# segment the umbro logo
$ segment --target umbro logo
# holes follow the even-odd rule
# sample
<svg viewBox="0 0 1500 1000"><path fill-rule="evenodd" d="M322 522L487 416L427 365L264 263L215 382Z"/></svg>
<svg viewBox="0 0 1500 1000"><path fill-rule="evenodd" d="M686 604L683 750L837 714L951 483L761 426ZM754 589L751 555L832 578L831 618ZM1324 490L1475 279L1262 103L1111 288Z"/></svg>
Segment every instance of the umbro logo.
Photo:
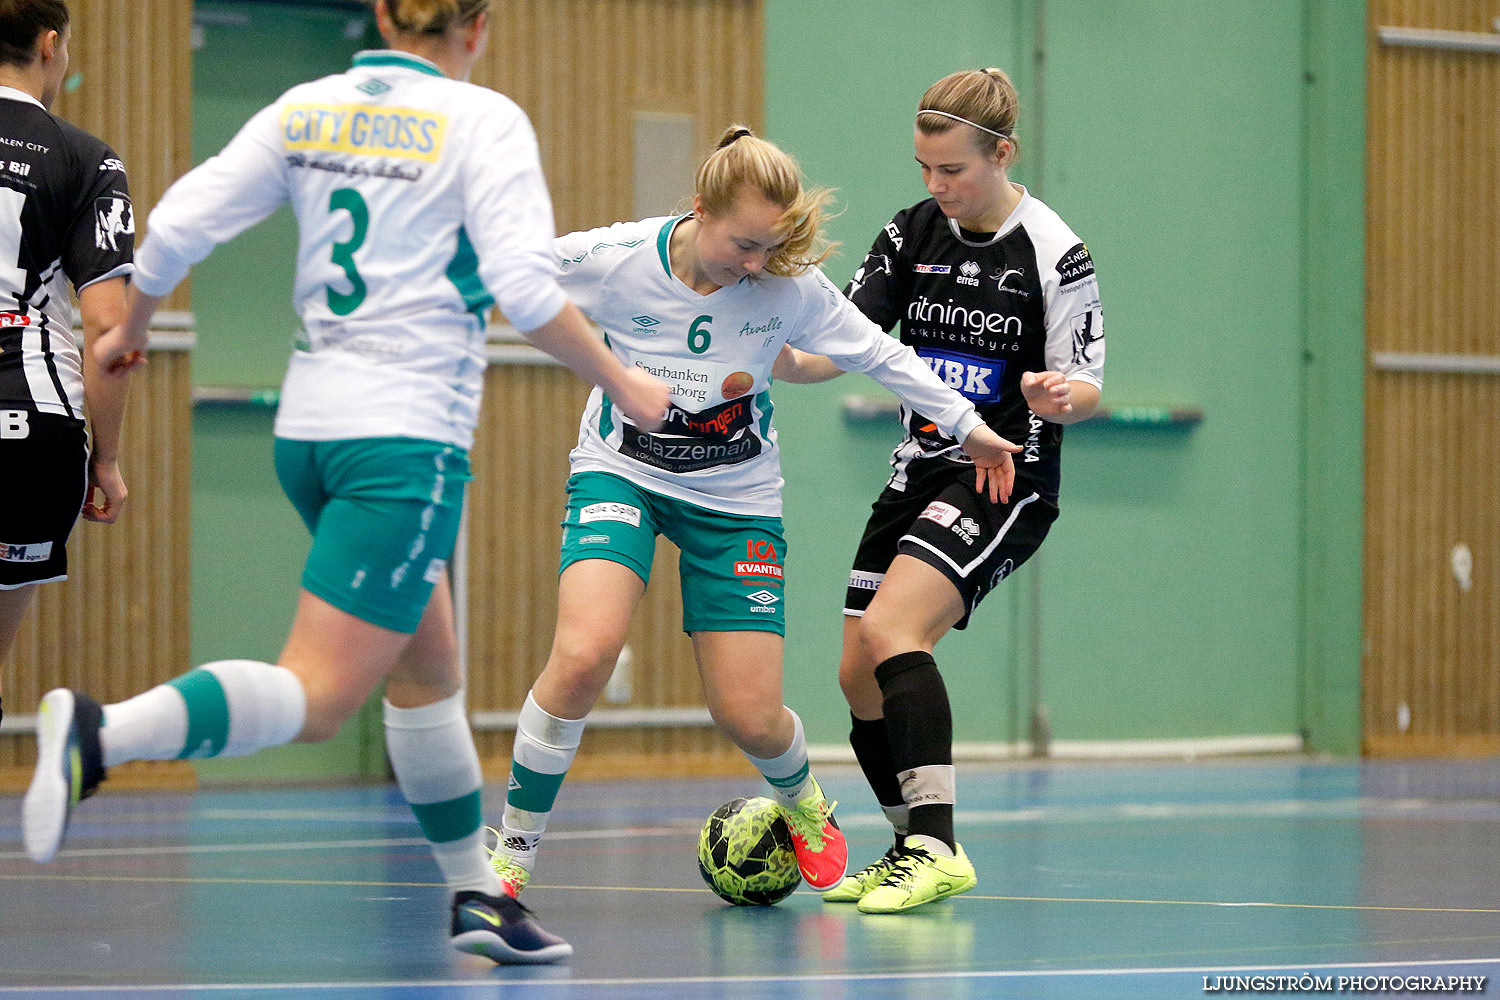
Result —
<svg viewBox="0 0 1500 1000"><path fill-rule="evenodd" d="M779 600L778 596L766 590L761 590L747 595L748 599L756 602L762 605L769 605Z"/></svg>
<svg viewBox="0 0 1500 1000"><path fill-rule="evenodd" d="M660 321L655 318L648 315L641 315L632 318L632 322L644 327L653 327L659 325Z"/></svg>
<svg viewBox="0 0 1500 1000"><path fill-rule="evenodd" d="M391 86L378 79L373 78L356 85L356 89L370 96L377 96L392 89Z"/></svg>
<svg viewBox="0 0 1500 1000"><path fill-rule="evenodd" d="M513 772L509 777L508 790L515 790L522 787L520 782L516 778Z"/></svg>

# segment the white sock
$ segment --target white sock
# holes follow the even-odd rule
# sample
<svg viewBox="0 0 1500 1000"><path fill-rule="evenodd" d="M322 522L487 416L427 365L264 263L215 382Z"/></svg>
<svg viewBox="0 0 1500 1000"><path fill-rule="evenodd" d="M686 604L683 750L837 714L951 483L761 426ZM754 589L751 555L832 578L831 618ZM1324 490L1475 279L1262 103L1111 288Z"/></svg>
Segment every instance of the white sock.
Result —
<svg viewBox="0 0 1500 1000"><path fill-rule="evenodd" d="M899 806L881 806L882 811L891 823L898 838L904 838L909 830L910 807L904 803Z"/></svg>
<svg viewBox="0 0 1500 1000"><path fill-rule="evenodd" d="M501 824L501 848L528 872L534 864L537 849L561 784L578 750L586 719L569 720L554 716L542 709L529 691L519 715L506 803Z"/></svg>
<svg viewBox="0 0 1500 1000"><path fill-rule="evenodd" d="M178 758L183 752L187 730L187 706L180 692L167 684L161 684L119 703L103 706L103 726L100 732L103 763L106 769L131 760L165 760Z"/></svg>
<svg viewBox="0 0 1500 1000"><path fill-rule="evenodd" d="M784 710L791 716L794 724L794 733L790 747L776 757L767 759L756 758L746 752L746 756L772 787L774 793L780 801L789 807L794 806L806 791L811 782L810 763L808 757L803 725L795 712L784 706Z"/></svg>
<svg viewBox="0 0 1500 1000"><path fill-rule="evenodd" d="M382 701L388 755L401 790L413 810L451 891L475 890L492 895L500 893L500 883L488 860L482 828L481 769L464 708L464 694L461 690L448 698L417 708L397 708L387 700Z"/></svg>
<svg viewBox="0 0 1500 1000"><path fill-rule="evenodd" d="M287 669L260 661L228 660L205 664L189 673L125 701L105 707L100 739L106 768L130 760L238 756L291 742L302 729L306 715L306 698L299 679Z"/></svg>
<svg viewBox="0 0 1500 1000"><path fill-rule="evenodd" d="M919 847L934 855L951 858L956 856L954 850L941 840L934 837L923 835L910 835L903 840L907 847Z"/></svg>

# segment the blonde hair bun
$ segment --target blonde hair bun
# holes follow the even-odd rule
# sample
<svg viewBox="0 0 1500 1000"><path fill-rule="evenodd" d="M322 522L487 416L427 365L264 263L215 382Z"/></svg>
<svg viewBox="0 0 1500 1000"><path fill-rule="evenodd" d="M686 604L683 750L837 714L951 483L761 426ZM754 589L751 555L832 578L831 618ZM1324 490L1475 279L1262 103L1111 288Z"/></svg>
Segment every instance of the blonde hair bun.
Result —
<svg viewBox="0 0 1500 1000"><path fill-rule="evenodd" d="M833 193L827 188L804 189L800 168L791 156L741 123L727 128L697 171L695 189L704 212L717 215L729 212L742 189L748 187L784 209L780 227L786 239L767 262L765 270L772 275L791 277L820 265L835 249L823 236L822 223Z"/></svg>

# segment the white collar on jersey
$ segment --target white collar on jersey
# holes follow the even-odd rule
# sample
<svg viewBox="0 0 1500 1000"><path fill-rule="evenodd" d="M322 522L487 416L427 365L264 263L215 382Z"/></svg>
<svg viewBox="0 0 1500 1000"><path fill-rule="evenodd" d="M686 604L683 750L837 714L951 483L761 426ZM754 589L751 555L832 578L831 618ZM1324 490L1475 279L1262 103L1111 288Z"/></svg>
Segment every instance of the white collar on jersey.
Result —
<svg viewBox="0 0 1500 1000"><path fill-rule="evenodd" d="M966 246L978 248L990 246L1007 234L1019 224L1023 209L1032 199L1024 185L1016 184L1021 190L1021 199L1004 221L998 231L985 241L975 241L966 238L956 220L947 218L949 229L957 240Z"/></svg>
<svg viewBox="0 0 1500 1000"><path fill-rule="evenodd" d="M446 73L430 60L403 50L383 49L385 50L362 50L356 53L352 60L352 68L377 68L414 70L428 75L446 77Z"/></svg>
<svg viewBox="0 0 1500 1000"><path fill-rule="evenodd" d="M44 105L36 98L30 94L18 89L6 86L0 85L0 99L7 99L28 102L46 110Z"/></svg>

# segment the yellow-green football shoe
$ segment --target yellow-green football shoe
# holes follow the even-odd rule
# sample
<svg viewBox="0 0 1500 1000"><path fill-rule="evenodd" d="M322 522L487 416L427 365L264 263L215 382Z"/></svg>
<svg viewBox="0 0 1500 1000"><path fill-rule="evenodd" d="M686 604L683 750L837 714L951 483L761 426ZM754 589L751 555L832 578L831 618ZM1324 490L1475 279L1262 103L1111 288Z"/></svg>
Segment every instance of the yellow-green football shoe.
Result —
<svg viewBox="0 0 1500 1000"><path fill-rule="evenodd" d="M890 874L902 848L899 839L882 857L867 867L845 877L838 885L822 894L823 901L833 903L858 902L863 896L882 882Z"/></svg>
<svg viewBox="0 0 1500 1000"><path fill-rule="evenodd" d="M975 871L960 845L955 846L956 856L952 858L936 855L915 843L909 836L900 849L890 872L883 881L860 898L857 909L864 913L899 913L968 891L978 883Z"/></svg>

